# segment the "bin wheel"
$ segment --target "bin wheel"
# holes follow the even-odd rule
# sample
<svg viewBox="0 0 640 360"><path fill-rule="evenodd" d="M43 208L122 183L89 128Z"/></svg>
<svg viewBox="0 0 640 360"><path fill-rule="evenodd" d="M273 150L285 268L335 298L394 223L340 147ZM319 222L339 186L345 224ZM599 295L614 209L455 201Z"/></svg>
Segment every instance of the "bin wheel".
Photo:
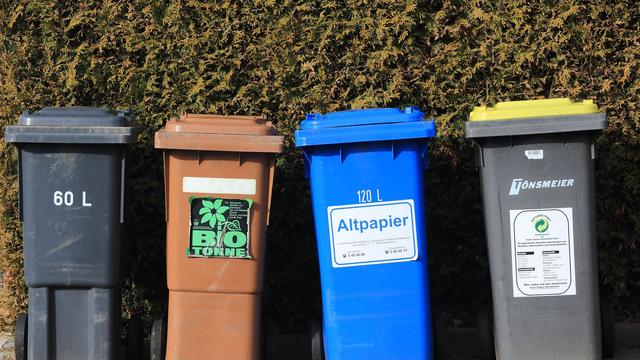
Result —
<svg viewBox="0 0 640 360"><path fill-rule="evenodd" d="M312 360L325 360L323 339L322 328L320 322L316 319L312 319L310 322L310 332L311 348Z"/></svg>
<svg viewBox="0 0 640 360"><path fill-rule="evenodd" d="M151 331L150 342L150 360L164 360L166 355L166 346L167 328L166 324L167 322L166 318L162 318L154 320Z"/></svg>
<svg viewBox="0 0 640 360"><path fill-rule="evenodd" d="M615 355L615 347L614 324L614 320L613 311L610 303L606 302L601 302L600 305L601 318L602 346L602 354L603 358L613 358Z"/></svg>
<svg viewBox="0 0 640 360"><path fill-rule="evenodd" d="M28 328L28 314L19 314L15 325L15 329L14 348L16 360L27 360Z"/></svg>
<svg viewBox="0 0 640 360"><path fill-rule="evenodd" d="M142 359L142 352L144 337L143 323L141 319L137 317L132 317L128 322L128 327L127 352L127 359L130 360L138 359Z"/></svg>
<svg viewBox="0 0 640 360"><path fill-rule="evenodd" d="M493 327L492 310L485 308L478 311L476 318L477 326L479 359L484 360L496 360Z"/></svg>

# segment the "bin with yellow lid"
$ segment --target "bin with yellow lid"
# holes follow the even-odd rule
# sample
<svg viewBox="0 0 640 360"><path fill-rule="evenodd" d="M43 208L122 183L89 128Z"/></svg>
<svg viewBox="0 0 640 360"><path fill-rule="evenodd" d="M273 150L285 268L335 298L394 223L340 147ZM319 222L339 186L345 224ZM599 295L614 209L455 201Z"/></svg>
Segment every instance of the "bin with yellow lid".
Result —
<svg viewBox="0 0 640 360"><path fill-rule="evenodd" d="M606 117L590 99L575 103L569 99L545 99L541 100L501 102L492 107L475 107L466 124L466 136L476 143L476 159L480 172L492 286L496 354L499 359L601 359L601 322L598 287L597 251L595 225L595 199L594 176L595 140L599 132L607 126Z"/></svg>

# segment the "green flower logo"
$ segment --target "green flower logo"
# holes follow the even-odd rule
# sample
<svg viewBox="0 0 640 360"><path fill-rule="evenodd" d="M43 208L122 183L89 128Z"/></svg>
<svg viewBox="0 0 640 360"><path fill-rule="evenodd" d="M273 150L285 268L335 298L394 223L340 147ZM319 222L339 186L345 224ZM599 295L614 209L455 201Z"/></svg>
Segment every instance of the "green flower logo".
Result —
<svg viewBox="0 0 640 360"><path fill-rule="evenodd" d="M549 227L549 223L547 219L540 217L542 218L537 219L537 220L534 225L537 232L538 231L540 233L545 232Z"/></svg>
<svg viewBox="0 0 640 360"><path fill-rule="evenodd" d="M201 219L201 224L208 223L211 228L215 229L216 222L223 223L227 220L223 214L229 210L229 206L222 206L222 199L217 199L213 202L208 200L202 199L202 207L199 211L199 215L203 215Z"/></svg>

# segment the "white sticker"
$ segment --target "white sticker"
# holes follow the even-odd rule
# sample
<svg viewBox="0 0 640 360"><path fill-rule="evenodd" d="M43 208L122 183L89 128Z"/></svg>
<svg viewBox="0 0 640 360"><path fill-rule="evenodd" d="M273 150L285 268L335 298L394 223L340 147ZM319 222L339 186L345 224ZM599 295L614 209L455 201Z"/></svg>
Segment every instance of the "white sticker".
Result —
<svg viewBox="0 0 640 360"><path fill-rule="evenodd" d="M183 177L183 192L189 193L222 194L256 195L256 179L250 179L218 178L192 177Z"/></svg>
<svg viewBox="0 0 640 360"><path fill-rule="evenodd" d="M514 297L564 296L569 295L576 295L574 246L572 208L559 208L555 209L544 209L510 210L512 272Z"/></svg>
<svg viewBox="0 0 640 360"><path fill-rule="evenodd" d="M416 260L418 256L417 239L414 205L413 199L381 202L328 207L328 215L332 262L333 267L360 266L387 263L410 261Z"/></svg>
<svg viewBox="0 0 640 360"><path fill-rule="evenodd" d="M525 154L528 159L533 160L543 159L544 158L544 154L542 149L538 149L540 150L525 150Z"/></svg>

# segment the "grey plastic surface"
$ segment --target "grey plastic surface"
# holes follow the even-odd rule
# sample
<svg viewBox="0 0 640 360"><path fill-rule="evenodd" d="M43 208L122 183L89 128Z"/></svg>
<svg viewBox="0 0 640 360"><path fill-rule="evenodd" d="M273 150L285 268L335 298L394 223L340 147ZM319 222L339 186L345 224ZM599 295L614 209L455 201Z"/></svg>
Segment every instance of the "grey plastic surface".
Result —
<svg viewBox="0 0 640 360"><path fill-rule="evenodd" d="M62 144L66 143L77 144L123 144L135 142L135 134L133 128L119 127L65 127L43 126L7 126L5 129L5 140L9 143L57 143Z"/></svg>
<svg viewBox="0 0 640 360"><path fill-rule="evenodd" d="M20 149L21 190L25 268L25 281L29 287L55 286L112 287L119 285L118 270L120 261L121 211L124 147L115 145L49 144L21 144Z"/></svg>
<svg viewBox="0 0 640 360"><path fill-rule="evenodd" d="M115 127L131 127L131 120L127 111L106 109L107 108L98 108L77 106L75 107L49 107L33 112L24 112L19 119L18 125L27 126L92 126Z"/></svg>
<svg viewBox="0 0 640 360"><path fill-rule="evenodd" d="M547 117L542 117L508 120L478 121L467 121L465 125L467 138L477 138L503 136L512 136L567 132L599 130L605 129L607 126L606 114L602 113L595 113L593 114Z"/></svg>
<svg viewBox="0 0 640 360"><path fill-rule="evenodd" d="M71 107L67 108L47 108L34 112L26 112L22 114L17 125L5 127L5 140L10 143L83 143L87 144L108 143L131 143L135 141L135 131L128 112L100 108L78 107Z"/></svg>
<svg viewBox="0 0 640 360"><path fill-rule="evenodd" d="M120 337L120 294L119 289L85 288L66 288L44 287L42 288L29 288L28 346L27 353L27 359L65 360L115 360L119 359Z"/></svg>
<svg viewBox="0 0 640 360"><path fill-rule="evenodd" d="M116 135L110 133L103 143L88 143L80 138L87 138L87 134L73 133L77 127L59 126L45 126L74 141L59 141L60 137L39 133L40 125L20 125L14 126L19 155L21 216L23 220L25 279L29 292L28 359L115 359L119 357L120 279L124 190L125 147ZM85 126L84 130L117 129L134 132L128 119L121 127ZM41 135L40 141L22 141ZM73 121L84 123L78 115ZM40 120L31 119L32 124ZM83 108L88 115L92 112Z"/></svg>
<svg viewBox="0 0 640 360"><path fill-rule="evenodd" d="M496 351L498 359L538 360L547 359L601 359L601 342L595 221L594 158L594 131L566 133L556 133L525 136L501 136L477 139L476 154L480 169L485 222L489 254L493 299ZM576 295L515 297L513 291L512 246L510 210L535 209L572 208L574 242ZM521 189L518 194L510 194L514 179L535 180L574 179L573 186L549 188ZM543 158L526 156L526 150L542 150Z"/></svg>

